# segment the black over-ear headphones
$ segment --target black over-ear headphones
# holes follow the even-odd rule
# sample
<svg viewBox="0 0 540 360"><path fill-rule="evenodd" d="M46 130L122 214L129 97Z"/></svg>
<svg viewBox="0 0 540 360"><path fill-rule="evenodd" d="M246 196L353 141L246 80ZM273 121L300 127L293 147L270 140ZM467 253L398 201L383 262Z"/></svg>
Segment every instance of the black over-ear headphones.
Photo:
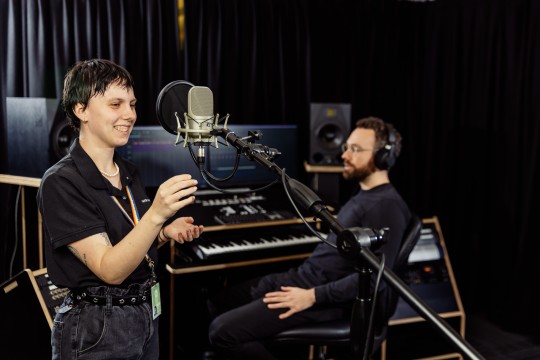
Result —
<svg viewBox="0 0 540 360"><path fill-rule="evenodd" d="M385 124L387 135L387 140L383 146L375 153L374 160L375 165L378 169L383 170L387 170L391 168L395 163L397 157L395 151L396 136L394 128L391 124Z"/></svg>

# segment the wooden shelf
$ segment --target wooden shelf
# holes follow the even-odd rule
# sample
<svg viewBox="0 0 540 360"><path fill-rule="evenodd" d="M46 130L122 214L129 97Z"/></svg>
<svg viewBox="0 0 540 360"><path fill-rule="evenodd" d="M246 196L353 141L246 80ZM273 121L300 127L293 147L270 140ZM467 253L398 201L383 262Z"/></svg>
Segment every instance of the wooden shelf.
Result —
<svg viewBox="0 0 540 360"><path fill-rule="evenodd" d="M304 162L304 168L306 172L311 173L342 173L343 169L343 166L329 165L312 165L306 162Z"/></svg>
<svg viewBox="0 0 540 360"><path fill-rule="evenodd" d="M19 176L3 174L0 174L0 183L14 185L26 186L31 187L39 187L41 182L41 178L35 178Z"/></svg>

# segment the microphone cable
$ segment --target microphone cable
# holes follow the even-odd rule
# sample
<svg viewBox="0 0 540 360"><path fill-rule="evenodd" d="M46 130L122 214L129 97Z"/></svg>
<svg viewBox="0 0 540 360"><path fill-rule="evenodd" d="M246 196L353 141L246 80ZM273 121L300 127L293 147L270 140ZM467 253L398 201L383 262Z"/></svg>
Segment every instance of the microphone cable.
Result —
<svg viewBox="0 0 540 360"><path fill-rule="evenodd" d="M307 221L303 215L302 215L291 196L287 184L286 169L283 167L282 172L281 180L286 194L289 200L295 211L307 227L311 233L324 243L332 247L337 249L337 245L331 243L325 238L321 236L319 232L314 229Z"/></svg>
<svg viewBox="0 0 540 360"><path fill-rule="evenodd" d="M220 188L211 183L206 175L206 172L202 171L204 172L200 172L203 178L209 186L213 188L213 189L226 194L235 194L235 195L248 193L260 191L264 190L270 187L279 181L278 179L275 180L268 184L261 187L255 189L251 189L244 191L229 191L225 189Z"/></svg>
<svg viewBox="0 0 540 360"><path fill-rule="evenodd" d="M219 178L215 176L205 169L203 164L198 161L197 157L194 152L192 147L192 143L188 142L188 148L191 156L194 162L197 166L202 177L209 186L215 190L227 194L242 194L260 191L264 190L270 187L278 182L280 178L277 178L273 181L265 185L255 189L251 189L244 191L240 192L236 191L228 191L224 189L218 187L211 182L210 179L213 179L214 181L223 182L231 179L237 172L241 153L240 149L237 149L236 154L234 166L232 172L227 176L223 178ZM229 143L219 143L229 146ZM231 133L235 134L231 130L227 135Z"/></svg>
<svg viewBox="0 0 540 360"><path fill-rule="evenodd" d="M238 169L238 167L240 159L240 152L238 149L236 154L234 166L232 172L227 176L223 178L216 177L204 168L204 163L200 163L197 158L194 152L192 146L194 146L190 143L188 143L188 146L189 152L194 162L197 166L201 175L205 174L209 177L215 181L222 182L229 180L235 175Z"/></svg>
<svg viewBox="0 0 540 360"><path fill-rule="evenodd" d="M381 255L380 267L380 271L378 272L374 288L374 292L371 309L370 308L370 313L366 335L366 338L363 356L362 359L367 360L369 359L369 350L373 344L371 343L373 339L374 323L374 317L378 296L379 288L381 281L383 272L385 268L385 256L383 252Z"/></svg>

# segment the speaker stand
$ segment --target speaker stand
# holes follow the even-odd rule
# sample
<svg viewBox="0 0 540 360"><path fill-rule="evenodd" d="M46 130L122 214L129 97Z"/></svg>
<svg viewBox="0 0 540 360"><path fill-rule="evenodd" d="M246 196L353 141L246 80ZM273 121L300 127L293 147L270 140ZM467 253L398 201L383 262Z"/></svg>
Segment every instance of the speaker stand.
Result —
<svg viewBox="0 0 540 360"><path fill-rule="evenodd" d="M339 209L340 203L340 183L343 166L312 165L304 161L304 168L307 173L310 174L311 187L325 203Z"/></svg>

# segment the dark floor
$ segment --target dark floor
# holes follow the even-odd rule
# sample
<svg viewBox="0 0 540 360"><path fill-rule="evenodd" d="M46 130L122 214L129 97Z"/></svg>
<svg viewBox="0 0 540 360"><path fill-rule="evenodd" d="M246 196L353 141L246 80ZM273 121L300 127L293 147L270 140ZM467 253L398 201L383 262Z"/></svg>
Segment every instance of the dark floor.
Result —
<svg viewBox="0 0 540 360"><path fill-rule="evenodd" d="M494 323L487 320L482 316L468 315L466 323L466 342L478 353L486 360L535 360L540 359L540 343L534 341L526 336L512 333L504 330ZM406 360L410 357L397 355L388 355L386 360ZM202 356L198 359L213 360L219 359L215 354L208 353ZM339 359L339 357L330 356L333 359ZM464 359L469 359L465 355Z"/></svg>
<svg viewBox="0 0 540 360"><path fill-rule="evenodd" d="M526 360L540 359L540 344L523 335L515 334L506 331L481 316L472 315L467 317L466 328L466 339L471 346L487 360Z"/></svg>

